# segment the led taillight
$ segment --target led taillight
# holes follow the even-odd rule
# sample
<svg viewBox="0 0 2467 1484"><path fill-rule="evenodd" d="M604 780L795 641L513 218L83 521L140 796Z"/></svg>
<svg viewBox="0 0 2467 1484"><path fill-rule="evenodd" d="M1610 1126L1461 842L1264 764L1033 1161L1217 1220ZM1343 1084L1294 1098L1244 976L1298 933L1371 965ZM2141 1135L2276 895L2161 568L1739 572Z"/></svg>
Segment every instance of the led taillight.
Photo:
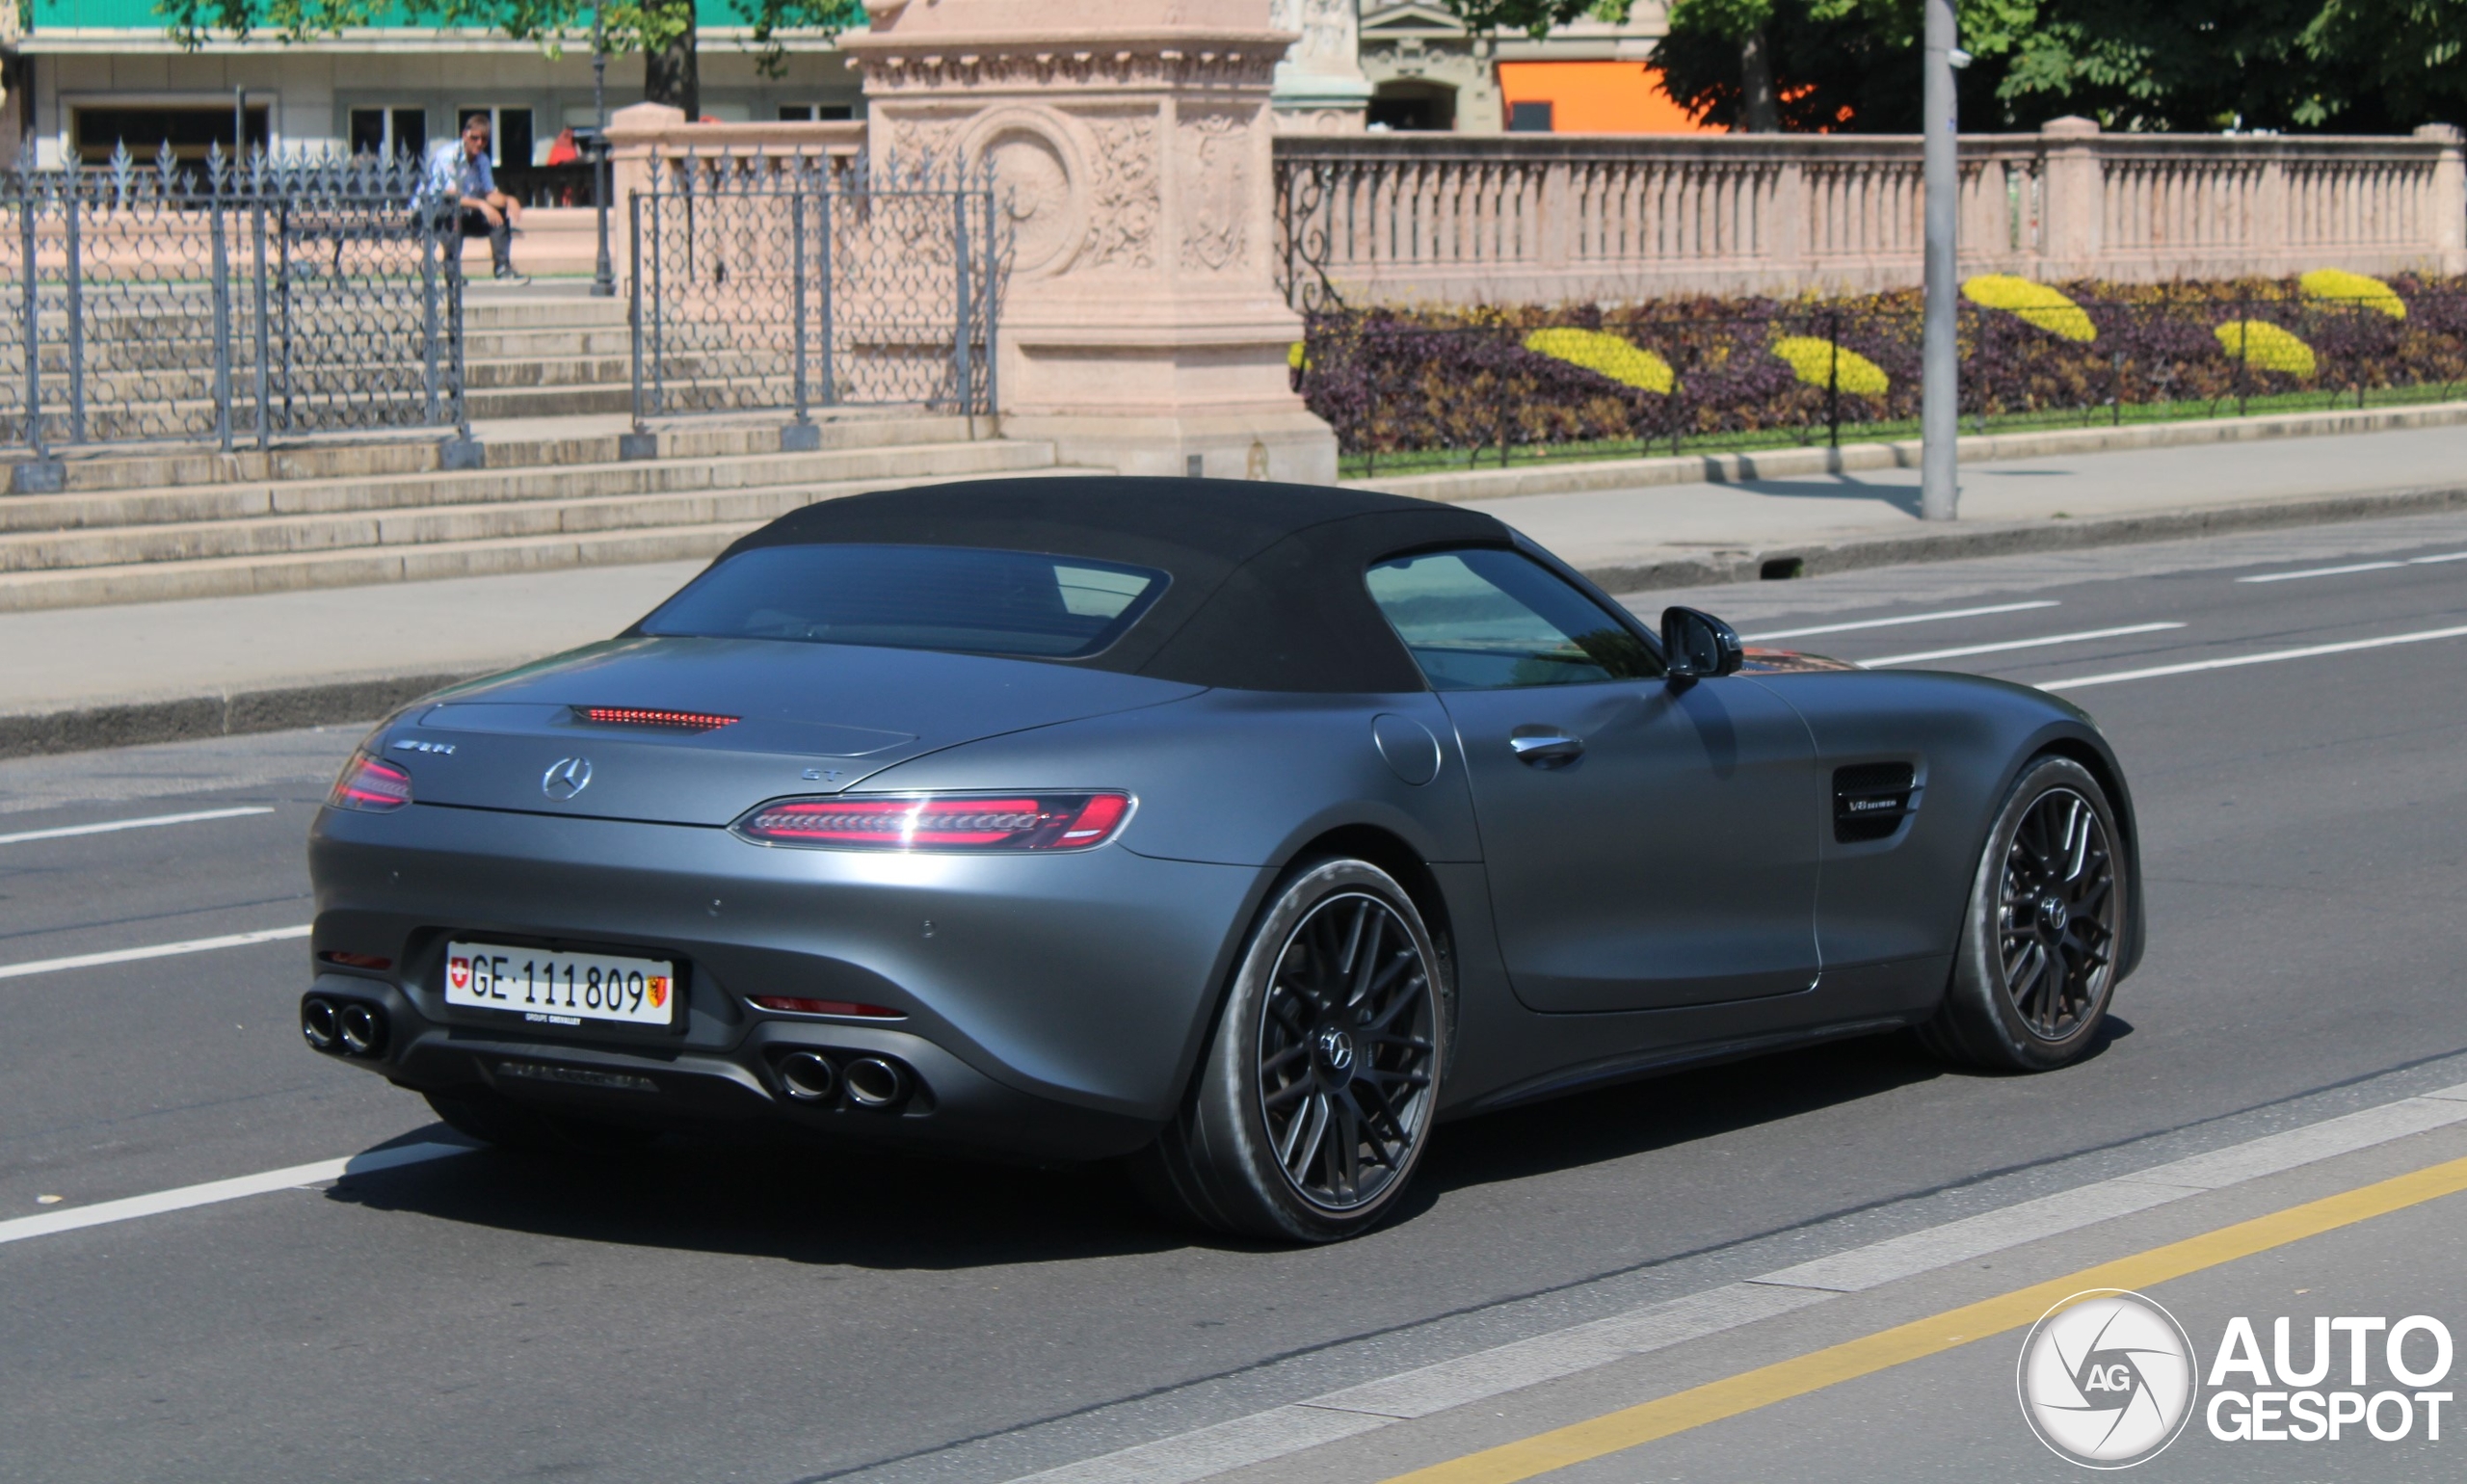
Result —
<svg viewBox="0 0 2467 1484"><path fill-rule="evenodd" d="M411 803L411 781L408 772L366 753L357 754L341 772L327 802L332 808L368 811L391 811Z"/></svg>
<svg viewBox="0 0 2467 1484"><path fill-rule="evenodd" d="M688 731L708 731L733 725L741 718L731 715L662 708L609 706L578 707L584 720L594 725Z"/></svg>
<svg viewBox="0 0 2467 1484"><path fill-rule="evenodd" d="M1075 792L1067 794L1005 795L926 795L791 799L761 806L733 826L738 835L760 843L814 848L1051 852L1092 848L1113 837L1130 811L1131 800L1127 794Z"/></svg>

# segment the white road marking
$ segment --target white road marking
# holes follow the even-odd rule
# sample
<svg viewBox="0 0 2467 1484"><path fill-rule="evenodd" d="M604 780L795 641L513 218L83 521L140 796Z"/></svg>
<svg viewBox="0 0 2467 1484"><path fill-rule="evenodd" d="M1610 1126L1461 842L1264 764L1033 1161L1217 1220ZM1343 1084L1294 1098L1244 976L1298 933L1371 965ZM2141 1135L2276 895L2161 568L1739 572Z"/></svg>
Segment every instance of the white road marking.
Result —
<svg viewBox="0 0 2467 1484"><path fill-rule="evenodd" d="M2169 1203L2467 1121L2467 1084L2460 1084L1876 1242L1757 1277L1521 1340L1025 1476L1013 1484L1187 1484L1400 1421L1417 1418L1705 1337Z"/></svg>
<svg viewBox="0 0 2467 1484"><path fill-rule="evenodd" d="M1743 642L1762 643L1766 641L1974 617L1986 616L2060 606L2060 600L2025 601L2003 604L1772 631L1747 636Z"/></svg>
<svg viewBox="0 0 2467 1484"><path fill-rule="evenodd" d="M2467 625L2302 648L2214 660L2193 662L2037 683L2039 688L2049 690L2082 687L2157 677L2467 636Z"/></svg>
<svg viewBox="0 0 2467 1484"><path fill-rule="evenodd" d="M240 807L217 809L0 835L0 845L4 845L189 823L267 814L276 811L270 807Z"/></svg>
<svg viewBox="0 0 2467 1484"><path fill-rule="evenodd" d="M2183 628L2187 625L2181 622L2156 622L2134 625L1886 656L1859 661L1866 668L1911 663L2107 639Z"/></svg>
<svg viewBox="0 0 2467 1484"><path fill-rule="evenodd" d="M311 931L309 923L292 926L131 948L105 951L48 960L0 966L0 980L71 969L167 957L307 937Z"/></svg>
<svg viewBox="0 0 2467 1484"><path fill-rule="evenodd" d="M0 1221L0 1244L129 1220L334 1180L349 1176L403 1167L469 1153L469 1146L436 1143L419 1143L71 1208Z"/></svg>
<svg viewBox="0 0 2467 1484"><path fill-rule="evenodd" d="M2400 560L2384 560L2292 571L2250 575L2235 578L2238 583L2260 584L2376 570L2395 570L2413 565L2432 565L2467 560L2467 551L2424 556Z"/></svg>

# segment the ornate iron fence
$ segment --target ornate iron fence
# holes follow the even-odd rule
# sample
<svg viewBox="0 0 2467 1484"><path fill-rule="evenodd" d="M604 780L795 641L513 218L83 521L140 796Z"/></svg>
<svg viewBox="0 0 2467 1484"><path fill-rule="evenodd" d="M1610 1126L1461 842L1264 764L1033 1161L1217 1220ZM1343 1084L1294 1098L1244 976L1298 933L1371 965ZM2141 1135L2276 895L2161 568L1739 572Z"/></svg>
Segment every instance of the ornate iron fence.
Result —
<svg viewBox="0 0 2467 1484"><path fill-rule="evenodd" d="M951 171L868 166L861 160L755 154L683 157L661 162L648 189L631 194L633 385L637 435L655 417L727 411L789 411L797 430L810 429L815 407L910 405L968 414L991 414L995 405L995 330L1008 259L1008 237L990 176Z"/></svg>
<svg viewBox="0 0 2467 1484"><path fill-rule="evenodd" d="M227 159L215 150L200 167L177 163L167 148L148 166L120 151L107 167L0 173L0 331L13 350L0 369L0 438L33 455L33 484L60 449L159 439L259 447L311 434L452 426L468 442L464 388L460 237L454 210L424 194L414 160Z"/></svg>

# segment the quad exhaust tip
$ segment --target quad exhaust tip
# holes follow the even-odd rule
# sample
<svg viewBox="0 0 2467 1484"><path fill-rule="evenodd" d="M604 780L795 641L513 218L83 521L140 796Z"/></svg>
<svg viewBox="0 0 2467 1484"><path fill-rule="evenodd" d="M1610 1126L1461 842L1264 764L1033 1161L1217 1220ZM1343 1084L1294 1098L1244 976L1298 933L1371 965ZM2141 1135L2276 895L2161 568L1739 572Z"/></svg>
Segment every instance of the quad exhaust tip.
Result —
<svg viewBox="0 0 2467 1484"><path fill-rule="evenodd" d="M782 1059L778 1070L790 1097L807 1101L816 1101L829 1099L837 1091L839 1083L838 1073L829 1059L812 1051L797 1051Z"/></svg>
<svg viewBox="0 0 2467 1484"><path fill-rule="evenodd" d="M318 994L305 998L301 1007L301 1031L311 1049L358 1057L372 1057L382 1052L386 1039L387 1022L382 1008L352 1000L336 1001Z"/></svg>
<svg viewBox="0 0 2467 1484"><path fill-rule="evenodd" d="M908 1091L909 1074L896 1063L882 1057L867 1056L852 1060L842 1073L849 1100L857 1106L872 1109L887 1108L899 1101Z"/></svg>

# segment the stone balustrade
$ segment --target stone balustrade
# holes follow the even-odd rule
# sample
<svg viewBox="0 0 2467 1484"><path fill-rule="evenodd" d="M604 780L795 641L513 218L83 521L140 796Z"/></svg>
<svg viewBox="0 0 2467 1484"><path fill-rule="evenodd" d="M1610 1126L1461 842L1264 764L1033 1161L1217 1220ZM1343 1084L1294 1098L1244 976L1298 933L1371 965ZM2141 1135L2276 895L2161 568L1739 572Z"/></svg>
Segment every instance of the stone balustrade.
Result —
<svg viewBox="0 0 2467 1484"><path fill-rule="evenodd" d="M1319 272L1347 303L1527 303L1716 294L1862 291L1917 285L1922 264L1921 141L1915 137L1720 135L1689 137L1374 134L1347 137L1280 136L1275 146L1287 274L1309 285ZM2457 129L2431 125L2404 138L2302 138L2105 134L2086 119L2056 119L2041 134L1965 137L1961 143L1960 252L1964 271L2133 281L2283 275L2329 265L2366 273L2467 272L2467 176Z"/></svg>

